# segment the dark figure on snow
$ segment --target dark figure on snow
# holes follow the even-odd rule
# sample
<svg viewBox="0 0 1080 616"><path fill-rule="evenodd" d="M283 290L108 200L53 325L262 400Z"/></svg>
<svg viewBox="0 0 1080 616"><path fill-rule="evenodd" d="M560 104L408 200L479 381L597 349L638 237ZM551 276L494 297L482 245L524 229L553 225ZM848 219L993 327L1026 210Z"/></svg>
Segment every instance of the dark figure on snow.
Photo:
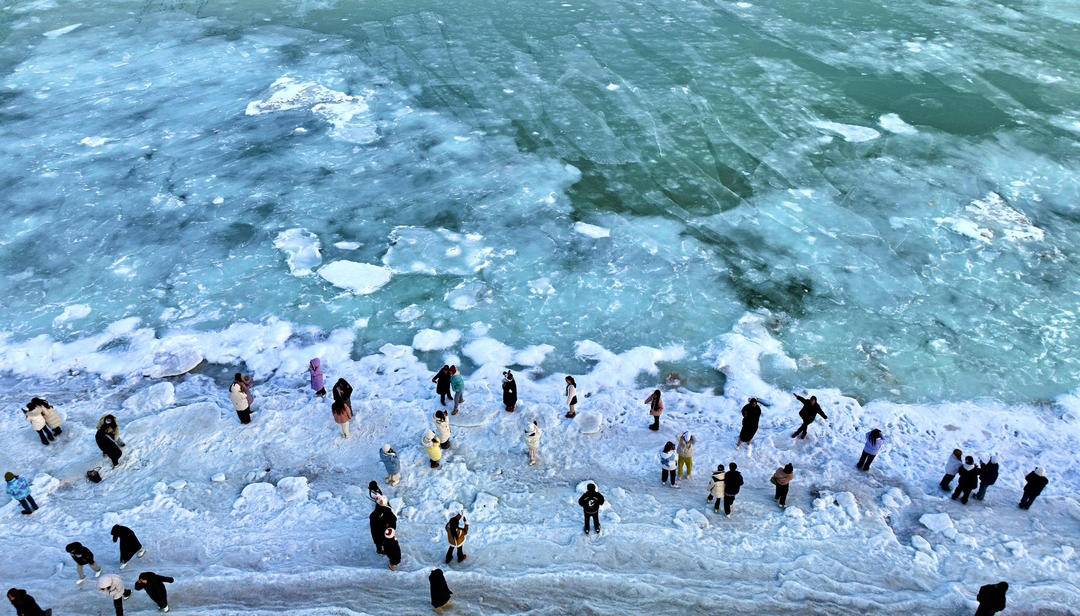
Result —
<svg viewBox="0 0 1080 616"><path fill-rule="evenodd" d="M797 438L806 439L808 426L814 422L816 417L820 415L823 419L828 419L827 415L823 412L817 401L816 396L812 396L808 399L795 394L795 396L803 405L799 412L802 423L800 427L792 434L792 438Z"/></svg>
<svg viewBox="0 0 1080 616"><path fill-rule="evenodd" d="M750 398L747 404L741 408L742 424L737 444L737 448L745 444L750 445L759 427L759 423L762 411L760 404L756 398Z"/></svg>
<svg viewBox="0 0 1080 616"><path fill-rule="evenodd" d="M444 576L444 572L440 569L434 569L429 575L429 579L431 603L436 612L440 613L446 608L450 606L452 591L449 589Z"/></svg>
<svg viewBox="0 0 1080 616"><path fill-rule="evenodd" d="M374 503L379 503L380 497L384 496L384 495L377 481L373 480L369 482L368 487L369 492L368 495L370 500Z"/></svg>
<svg viewBox="0 0 1080 616"><path fill-rule="evenodd" d="M119 445L106 427L103 426L97 430L95 437L95 441L104 456L110 459L113 469L117 466L123 453Z"/></svg>
<svg viewBox="0 0 1080 616"><path fill-rule="evenodd" d="M440 404L445 407L447 397L451 396L451 375L449 365L445 365L432 377L431 382L436 383L436 393L440 398Z"/></svg>
<svg viewBox="0 0 1080 616"><path fill-rule="evenodd" d="M982 462L980 459L979 476L979 491L974 495L974 499L982 501L985 497L988 488L996 483L999 473L999 466L996 455L991 455L988 462Z"/></svg>
<svg viewBox="0 0 1080 616"><path fill-rule="evenodd" d="M979 471L975 464L972 456L967 456L964 463L958 471L959 477L956 488L953 493L951 498L955 500L959 499L962 504L967 504L970 496L971 492L977 488Z"/></svg>
<svg viewBox="0 0 1080 616"><path fill-rule="evenodd" d="M725 475L724 486L724 508L725 516L730 516L732 506L743 484L743 478L735 462L730 462L728 471Z"/></svg>
<svg viewBox="0 0 1080 616"><path fill-rule="evenodd" d="M150 572L140 573L134 585L135 590L144 590L148 596L158 607L161 612L169 612L167 590L164 584L175 582L172 577L163 576Z"/></svg>
<svg viewBox="0 0 1080 616"><path fill-rule="evenodd" d="M786 508L786 502L791 482L794 478L793 464L789 463L783 467L776 470L770 481L775 485L775 492L774 499L778 504L781 509Z"/></svg>
<svg viewBox="0 0 1080 616"><path fill-rule="evenodd" d="M136 556L140 558L144 557L145 551L140 541L134 532L130 528L120 525L114 525L111 530L112 539L114 543L119 542L120 556L120 569L124 569L127 565L131 558Z"/></svg>
<svg viewBox="0 0 1080 616"><path fill-rule="evenodd" d="M1018 506L1022 509L1027 510L1048 484L1048 479L1045 475L1044 471L1041 467L1037 467L1034 471L1028 474L1025 478L1026 482L1023 491L1023 496Z"/></svg>
<svg viewBox="0 0 1080 616"><path fill-rule="evenodd" d="M880 450L887 440L883 435L880 429L875 428L866 434L863 451L856 466L859 470L869 471L870 467Z"/></svg>
<svg viewBox="0 0 1080 616"><path fill-rule="evenodd" d="M467 556L463 551L463 546L466 540L469 529L469 524L463 513L459 513L451 518L445 526L449 545L445 559L446 564L451 563L454 551L457 550L457 560L459 563L465 560Z"/></svg>
<svg viewBox="0 0 1080 616"><path fill-rule="evenodd" d="M396 529L397 521L396 515L386 503L384 496L377 503L374 509L369 516L369 522L371 535L377 554L384 554L384 549L383 542L385 535L387 529Z"/></svg>
<svg viewBox="0 0 1080 616"><path fill-rule="evenodd" d="M383 553L389 558L389 569L394 572L401 561L401 549L396 536L396 532L394 528L387 528L384 534L383 543Z"/></svg>
<svg viewBox="0 0 1080 616"><path fill-rule="evenodd" d="M342 403L352 408L351 397L354 388L343 378L339 378L334 385L332 389L332 395L333 401Z"/></svg>
<svg viewBox="0 0 1080 616"><path fill-rule="evenodd" d="M945 473L940 483L942 491L948 491L952 489L951 484L953 479L963 464L963 455L961 449L955 449L946 461Z"/></svg>
<svg viewBox="0 0 1080 616"><path fill-rule="evenodd" d="M502 392L502 399L506 412L511 413L515 411L517 400L517 385L511 370L503 371Z"/></svg>
<svg viewBox="0 0 1080 616"><path fill-rule="evenodd" d="M586 493L579 497L578 504L582 507L584 516L584 531L587 536L590 532L590 519L592 522L595 532L599 534L601 529L599 519L599 513L600 509L605 502L604 496L598 492L595 484L588 484Z"/></svg>
<svg viewBox="0 0 1080 616"><path fill-rule="evenodd" d="M87 548L78 542L73 542L67 545L65 549L76 563L78 579L76 584L82 584L85 580L84 567L89 566L95 573L95 577L100 577L102 571L100 567L96 564L94 554Z"/></svg>
<svg viewBox="0 0 1080 616"><path fill-rule="evenodd" d="M24 589L12 588L7 591L7 597L16 611L16 616L51 616L52 610L43 610L37 603L33 596L29 595Z"/></svg>
<svg viewBox="0 0 1080 616"><path fill-rule="evenodd" d="M1006 596L1009 586L1007 582L1002 581L996 584L990 584L982 586L978 592L977 599L979 606L974 616L992 616L1002 611L1006 608Z"/></svg>

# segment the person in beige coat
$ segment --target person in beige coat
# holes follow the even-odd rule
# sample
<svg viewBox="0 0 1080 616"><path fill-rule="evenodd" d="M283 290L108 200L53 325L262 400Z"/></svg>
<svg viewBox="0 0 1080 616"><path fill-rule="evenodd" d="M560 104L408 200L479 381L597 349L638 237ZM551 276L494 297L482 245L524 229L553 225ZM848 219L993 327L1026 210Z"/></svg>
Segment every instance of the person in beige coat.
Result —
<svg viewBox="0 0 1080 616"><path fill-rule="evenodd" d="M450 440L452 435L452 431L448 414L442 410L438 410L435 414L434 421L439 443L441 449L450 449L451 445Z"/></svg>
<svg viewBox="0 0 1080 616"><path fill-rule="evenodd" d="M452 517L445 526L449 546L445 558L445 563L450 564L453 558L455 549L457 553L457 560L459 563L465 560L467 556L463 551L463 546L466 541L469 530L469 524L463 512Z"/></svg>
<svg viewBox="0 0 1080 616"><path fill-rule="evenodd" d="M231 385L229 391L230 400L233 404L238 417L241 424L250 424L252 412L251 405L253 396L249 394L250 388L250 377L244 377L241 373L234 374L234 381Z"/></svg>
<svg viewBox="0 0 1080 616"><path fill-rule="evenodd" d="M111 599L113 603L116 616L123 616L124 612L123 605L123 601L131 596L131 590L125 589L123 581L119 575L113 574L109 574L101 577L98 582L98 590Z"/></svg>
<svg viewBox="0 0 1080 616"><path fill-rule="evenodd" d="M786 500L791 482L794 477L793 465L789 463L783 467L778 468L774 473L770 480L776 487L774 499L778 504L781 509L786 508Z"/></svg>
<svg viewBox="0 0 1080 616"><path fill-rule="evenodd" d="M677 450L677 462L679 479L689 479L692 473L693 465L694 447L696 443L696 438L688 431L683 433L678 437Z"/></svg>
<svg viewBox="0 0 1080 616"><path fill-rule="evenodd" d="M24 413L33 430L38 433L43 445L47 445L62 433L62 417L46 400L35 397L28 404Z"/></svg>
<svg viewBox="0 0 1080 616"><path fill-rule="evenodd" d="M709 485L708 490L707 502L715 502L714 507L714 512L719 513L720 507L723 501L724 493L725 468L722 463L712 474Z"/></svg>
<svg viewBox="0 0 1080 616"><path fill-rule="evenodd" d="M538 424L535 420L526 428L524 439L528 449L529 459L529 464L535 466L538 462L538 455L542 431Z"/></svg>

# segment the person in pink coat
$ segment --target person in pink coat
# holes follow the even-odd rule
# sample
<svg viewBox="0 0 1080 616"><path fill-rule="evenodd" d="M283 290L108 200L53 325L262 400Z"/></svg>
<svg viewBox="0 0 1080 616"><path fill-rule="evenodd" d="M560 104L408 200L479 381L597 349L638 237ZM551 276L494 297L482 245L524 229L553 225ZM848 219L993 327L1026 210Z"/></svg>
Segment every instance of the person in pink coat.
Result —
<svg viewBox="0 0 1080 616"><path fill-rule="evenodd" d="M338 400L333 402L332 407L332 412L334 420L339 426L341 430L343 438L349 438L350 434L349 424L353 417L352 410L349 404L343 400Z"/></svg>

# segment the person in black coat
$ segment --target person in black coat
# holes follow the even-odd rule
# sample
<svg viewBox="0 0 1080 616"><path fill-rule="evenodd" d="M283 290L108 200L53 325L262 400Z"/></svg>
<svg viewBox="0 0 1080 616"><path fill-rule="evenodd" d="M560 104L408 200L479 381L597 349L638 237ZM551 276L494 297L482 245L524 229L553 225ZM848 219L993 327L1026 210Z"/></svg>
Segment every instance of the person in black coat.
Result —
<svg viewBox="0 0 1080 616"><path fill-rule="evenodd" d="M724 478L724 506L725 516L730 516L731 512L731 507L743 484L743 478L741 474L737 469L737 464L732 461L729 465L729 469Z"/></svg>
<svg viewBox="0 0 1080 616"><path fill-rule="evenodd" d="M966 456L964 465L961 466L958 472L959 477L957 486L951 497L954 500L959 499L962 504L967 504L971 493L978 486L979 469L975 466L973 456Z"/></svg>
<svg viewBox="0 0 1080 616"><path fill-rule="evenodd" d="M114 469L118 464L120 459L123 454L121 449L109 432L107 428L104 426L97 430L95 436L95 440L97 445L103 454L109 458Z"/></svg>
<svg viewBox="0 0 1080 616"><path fill-rule="evenodd" d="M599 533L601 529L598 515L601 507L605 502L604 496L598 492L595 484L590 483L587 487L587 491L579 498L578 504L582 507L584 516L584 530L585 534L590 534L590 521L591 519L596 533Z"/></svg>
<svg viewBox="0 0 1080 616"><path fill-rule="evenodd" d="M1023 496L1018 506L1022 509L1027 510L1048 484L1048 479L1041 467L1037 467L1034 471L1030 473L1025 477L1026 483L1023 489Z"/></svg>
<svg viewBox="0 0 1080 616"><path fill-rule="evenodd" d="M141 572L134 585L135 590L144 590L149 597L158 607L160 611L169 612L167 590L164 583L174 583L173 577L162 576L151 572Z"/></svg>
<svg viewBox="0 0 1080 616"><path fill-rule="evenodd" d="M982 501L986 494L988 488L996 483L999 473L999 465L995 456L991 455L988 462L980 464L979 473L979 491L974 495L974 499Z"/></svg>
<svg viewBox="0 0 1080 616"><path fill-rule="evenodd" d="M72 542L66 546L65 550L67 551L77 565L78 584L82 584L85 580L84 567L89 566L95 573L95 577L100 577L102 569L96 564L94 554L87 548L78 542Z"/></svg>
<svg viewBox="0 0 1080 616"><path fill-rule="evenodd" d="M397 520L396 516L389 506L378 503L369 516L370 532L378 554L384 554L384 548L383 544L385 537L385 533L388 528L396 530Z"/></svg>
<svg viewBox="0 0 1080 616"><path fill-rule="evenodd" d="M437 568L432 571L429 576L431 603L437 612L441 612L446 607L450 604L452 592L448 587L442 570Z"/></svg>
<svg viewBox="0 0 1080 616"><path fill-rule="evenodd" d="M1006 608L1006 596L1009 586L1007 582L1002 581L996 584L988 584L981 587L978 593L977 598L979 605L975 616L992 616L1002 611Z"/></svg>
<svg viewBox="0 0 1080 616"><path fill-rule="evenodd" d="M517 399L517 388L515 380L511 370L503 371L502 392L502 399L506 412L514 412L516 407Z"/></svg>
<svg viewBox="0 0 1080 616"><path fill-rule="evenodd" d="M112 541L115 543L119 541L120 557L120 569L125 568L132 557L137 556L141 558L145 552L141 543L136 535L130 528L120 525L114 525L111 530Z"/></svg>
<svg viewBox="0 0 1080 616"><path fill-rule="evenodd" d="M757 432L762 411L759 402L754 398L750 398L747 404L743 406L741 410L742 420L742 425L738 440L737 447L745 444L749 445Z"/></svg>
<svg viewBox="0 0 1080 616"><path fill-rule="evenodd" d="M353 389L350 383L343 378L339 378L336 382L332 389L333 402L341 402L352 408L351 397Z"/></svg>
<svg viewBox="0 0 1080 616"><path fill-rule="evenodd" d="M813 423L819 414L823 419L828 419L827 415L823 412L817 401L816 396L812 396L808 399L795 394L795 396L803 405L799 412L802 423L800 427L792 434L792 438L797 438L806 439L808 426Z"/></svg>
<svg viewBox="0 0 1080 616"><path fill-rule="evenodd" d="M16 611L16 616L51 616L52 610L44 610L37 604L36 600L23 589L12 588L7 591L7 597Z"/></svg>
<svg viewBox="0 0 1080 616"><path fill-rule="evenodd" d="M384 535L382 544L383 546L383 553L389 558L389 569L394 572L401 561L401 549L398 541L396 537L396 532L394 528L387 528Z"/></svg>
<svg viewBox="0 0 1080 616"><path fill-rule="evenodd" d="M446 398L451 395L451 375L449 365L445 365L432 377L431 381L436 384L436 392L440 397L440 404L446 406Z"/></svg>

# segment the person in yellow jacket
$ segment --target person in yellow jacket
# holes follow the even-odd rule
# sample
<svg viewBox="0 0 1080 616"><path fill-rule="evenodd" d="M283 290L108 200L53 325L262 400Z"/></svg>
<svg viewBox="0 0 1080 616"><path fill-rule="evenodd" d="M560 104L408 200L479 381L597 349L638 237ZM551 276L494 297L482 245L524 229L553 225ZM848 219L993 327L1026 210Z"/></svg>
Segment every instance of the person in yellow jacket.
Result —
<svg viewBox="0 0 1080 616"><path fill-rule="evenodd" d="M442 449L438 439L433 431L428 430L424 436L421 443L427 452L430 459L430 468L439 468L442 455Z"/></svg>
<svg viewBox="0 0 1080 616"><path fill-rule="evenodd" d="M526 429L524 438L528 449L529 459L529 465L536 465L538 462L538 454L542 431L535 419Z"/></svg>

